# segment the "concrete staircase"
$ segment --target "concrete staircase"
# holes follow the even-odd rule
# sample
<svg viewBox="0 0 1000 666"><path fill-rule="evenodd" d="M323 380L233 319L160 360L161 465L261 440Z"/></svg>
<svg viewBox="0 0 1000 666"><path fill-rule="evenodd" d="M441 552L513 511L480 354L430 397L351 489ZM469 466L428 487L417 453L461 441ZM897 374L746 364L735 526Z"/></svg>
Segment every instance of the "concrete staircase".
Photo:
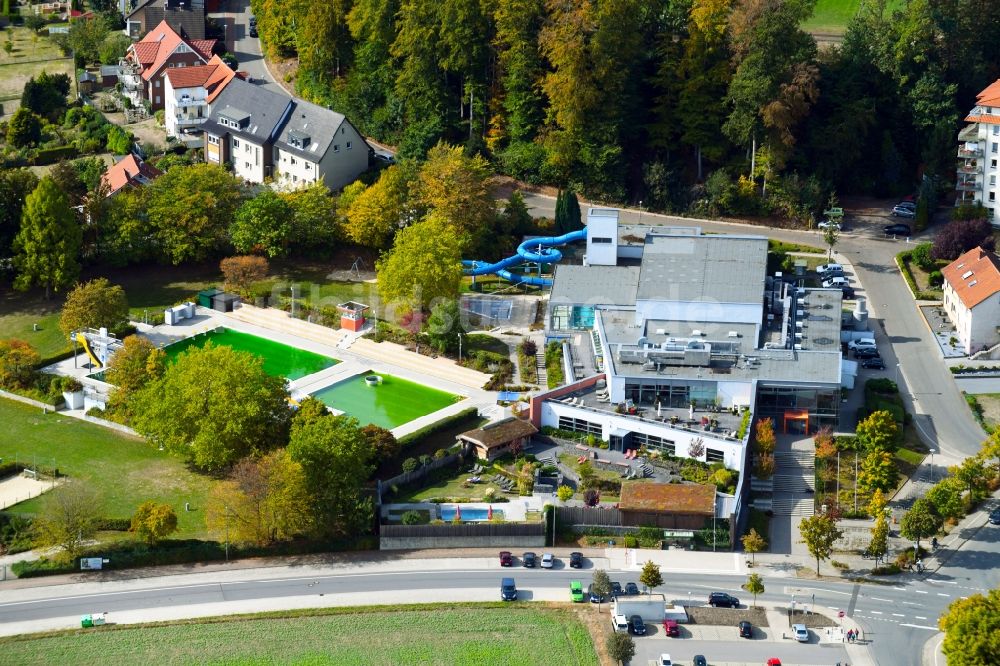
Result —
<svg viewBox="0 0 1000 666"><path fill-rule="evenodd" d="M548 386L544 352L544 347L539 347L540 351L536 352L536 369L538 381L538 385L544 389Z"/></svg>
<svg viewBox="0 0 1000 666"><path fill-rule="evenodd" d="M773 492L771 508L775 515L813 515L815 511L815 503L813 495L815 482L815 459L813 450L792 449L775 452L775 473L772 478Z"/></svg>

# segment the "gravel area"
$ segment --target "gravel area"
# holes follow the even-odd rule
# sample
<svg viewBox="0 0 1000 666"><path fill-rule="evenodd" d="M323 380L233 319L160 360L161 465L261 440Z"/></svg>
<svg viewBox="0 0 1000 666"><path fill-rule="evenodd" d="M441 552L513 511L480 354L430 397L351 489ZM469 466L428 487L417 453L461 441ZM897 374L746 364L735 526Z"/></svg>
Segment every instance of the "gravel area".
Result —
<svg viewBox="0 0 1000 666"><path fill-rule="evenodd" d="M687 606L686 610L689 617L689 623L704 625L736 626L740 621L746 620L755 626L762 627L769 627L765 610L761 608L745 608L737 609L708 607L710 606L696 607Z"/></svg>
<svg viewBox="0 0 1000 666"><path fill-rule="evenodd" d="M805 614L804 611L796 609L789 624L794 624L799 623L804 624L809 628L814 628L814 629L838 626L838 622L824 615L816 613Z"/></svg>

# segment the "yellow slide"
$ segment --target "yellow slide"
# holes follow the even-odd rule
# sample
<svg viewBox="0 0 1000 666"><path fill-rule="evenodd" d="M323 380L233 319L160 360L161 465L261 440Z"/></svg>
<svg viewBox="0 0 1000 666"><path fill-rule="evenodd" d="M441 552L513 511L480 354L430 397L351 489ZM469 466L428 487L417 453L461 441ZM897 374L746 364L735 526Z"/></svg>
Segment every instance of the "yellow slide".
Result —
<svg viewBox="0 0 1000 666"><path fill-rule="evenodd" d="M77 333L76 338L77 342L81 345L95 367L102 368L104 364L96 357L91 348L88 341L83 333Z"/></svg>

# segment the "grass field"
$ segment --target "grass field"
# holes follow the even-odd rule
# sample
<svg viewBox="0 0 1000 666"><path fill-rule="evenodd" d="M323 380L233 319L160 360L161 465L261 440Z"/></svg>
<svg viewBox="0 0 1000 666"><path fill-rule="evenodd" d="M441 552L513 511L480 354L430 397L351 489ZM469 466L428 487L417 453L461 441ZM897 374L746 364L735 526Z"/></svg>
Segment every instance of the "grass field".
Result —
<svg viewBox="0 0 1000 666"><path fill-rule="evenodd" d="M4 662L24 665L64 663L247 664L279 663L357 665L382 664L463 665L468 666L595 665L599 663L588 630L568 611L512 605L501 608L488 604L458 607L386 610L349 608L257 616L142 627L113 627L67 632L50 637L0 639Z"/></svg>
<svg viewBox="0 0 1000 666"><path fill-rule="evenodd" d="M145 442L118 434L111 430L57 414L42 415L37 408L0 398L0 421L4 433L0 440L0 457L5 461L36 461L40 467L55 467L71 477L89 480L103 493L106 517L127 517L146 499L172 504L178 516L178 538L202 538L207 536L203 511L209 489L214 482L209 478L189 471L182 461L157 450ZM45 495L14 506L11 511L34 514L46 500ZM184 512L184 502L190 502L195 511Z"/></svg>
<svg viewBox="0 0 1000 666"><path fill-rule="evenodd" d="M32 38L32 31L26 28L17 27L13 29L13 49L10 55L0 48L0 101L19 99L24 85L30 77L38 75L44 70L50 73L67 73L72 79L73 71L71 59L64 57L61 51L49 37L39 36L35 42ZM15 105L11 105L11 110L5 109L6 114L11 113ZM5 30L2 36L5 42L7 34Z"/></svg>
<svg viewBox="0 0 1000 666"><path fill-rule="evenodd" d="M840 34L844 32L849 22L857 13L861 0L817 0L816 6L813 16L803 24L802 28L809 32ZM889 12L902 9L904 0L887 0L886 5Z"/></svg>

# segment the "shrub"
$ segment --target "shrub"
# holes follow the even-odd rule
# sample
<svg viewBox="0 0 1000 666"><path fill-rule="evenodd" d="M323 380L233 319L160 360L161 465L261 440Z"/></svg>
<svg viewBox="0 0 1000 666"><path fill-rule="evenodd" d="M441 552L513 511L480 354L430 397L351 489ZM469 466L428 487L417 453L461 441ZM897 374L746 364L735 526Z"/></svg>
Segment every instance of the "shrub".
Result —
<svg viewBox="0 0 1000 666"><path fill-rule="evenodd" d="M990 223L985 219L951 221L936 235L930 255L935 259L952 260L967 251L979 246L987 250L994 250L994 240Z"/></svg>
<svg viewBox="0 0 1000 666"><path fill-rule="evenodd" d="M929 242L918 244L909 254L913 262L923 270L929 272L935 268L936 263L932 255L932 250L933 244Z"/></svg>
<svg viewBox="0 0 1000 666"><path fill-rule="evenodd" d="M928 280L929 285L935 287L941 286L943 283L943 276L941 270L934 270L929 273Z"/></svg>
<svg viewBox="0 0 1000 666"><path fill-rule="evenodd" d="M65 159L71 159L77 156L78 150L75 144L41 149L36 152L34 157L30 160L33 165L38 166L50 165Z"/></svg>
<svg viewBox="0 0 1000 666"><path fill-rule="evenodd" d="M521 343L520 347L520 351L525 355L529 357L534 357L537 353L537 345L533 340L527 339Z"/></svg>
<svg viewBox="0 0 1000 666"><path fill-rule="evenodd" d="M413 510L409 510L402 515L401 522L405 525L415 525L426 524L429 520L428 514L420 511Z"/></svg>

